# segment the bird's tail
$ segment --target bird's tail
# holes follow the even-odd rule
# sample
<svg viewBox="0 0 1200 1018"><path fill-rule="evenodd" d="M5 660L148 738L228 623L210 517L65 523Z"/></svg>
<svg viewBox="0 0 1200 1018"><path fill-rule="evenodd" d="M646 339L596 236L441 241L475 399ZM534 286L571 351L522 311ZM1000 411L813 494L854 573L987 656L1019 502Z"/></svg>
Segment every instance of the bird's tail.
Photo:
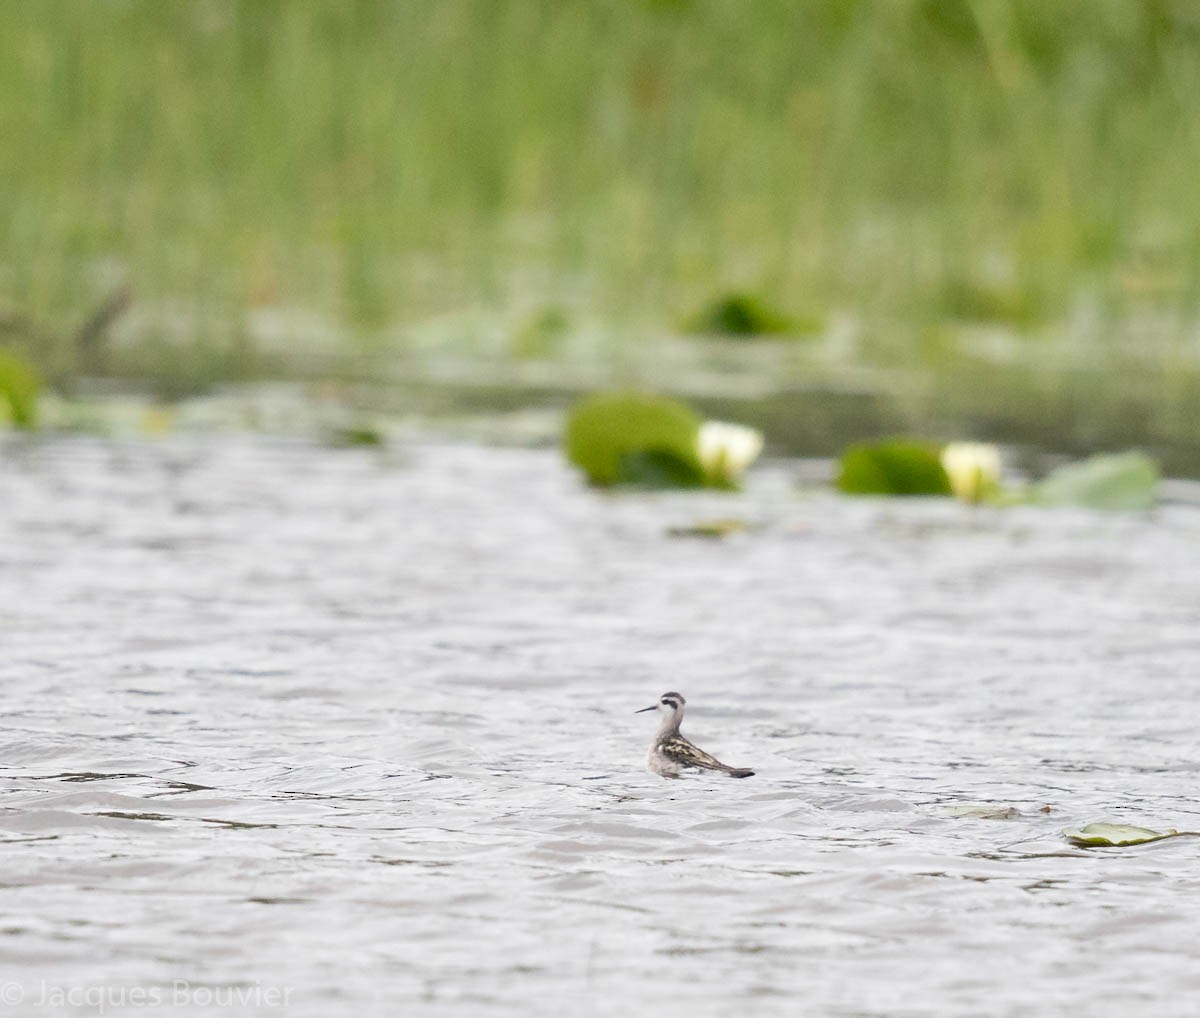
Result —
<svg viewBox="0 0 1200 1018"><path fill-rule="evenodd" d="M725 769L730 777L739 778L744 778L754 776L755 772L751 769L727 767Z"/></svg>

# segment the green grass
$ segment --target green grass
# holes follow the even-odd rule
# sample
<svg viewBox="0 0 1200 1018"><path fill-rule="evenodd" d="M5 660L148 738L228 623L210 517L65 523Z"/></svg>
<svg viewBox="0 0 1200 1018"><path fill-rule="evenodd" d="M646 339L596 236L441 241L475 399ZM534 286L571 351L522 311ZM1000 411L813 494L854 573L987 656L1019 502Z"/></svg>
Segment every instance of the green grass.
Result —
<svg viewBox="0 0 1200 1018"><path fill-rule="evenodd" d="M136 350L120 363L241 364L254 358L258 311L297 308L323 325L346 354L407 349L430 319L469 307L520 321L552 303L568 321L599 321L603 355L619 363L644 338L730 292L752 292L787 315L825 307L864 323L853 357L887 365L954 357L945 323L990 323L1024 337L1021 357L1031 359L1083 303L1100 319L1085 357L1132 345L1125 323L1150 315L1164 350L1185 347L1194 324L1200 265L1200 22L1187 4L1158 0L758 0L746 5L719 0L402 0L194 0L14 0L0 5L0 300L45 331L16 339L51 376L74 362L70 335L117 284L129 282L135 300L120 332ZM488 352L488 340L467 334L455 349Z"/></svg>

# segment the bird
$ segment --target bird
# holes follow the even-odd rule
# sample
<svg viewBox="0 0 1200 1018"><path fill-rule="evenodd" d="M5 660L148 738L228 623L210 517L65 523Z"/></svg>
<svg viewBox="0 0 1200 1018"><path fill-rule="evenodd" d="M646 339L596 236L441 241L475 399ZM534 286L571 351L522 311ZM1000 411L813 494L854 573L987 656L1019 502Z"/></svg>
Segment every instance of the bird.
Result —
<svg viewBox="0 0 1200 1018"><path fill-rule="evenodd" d="M680 724L684 715L685 699L679 692L667 692L660 697L657 703L634 712L658 711L662 718L648 756L647 765L649 770L665 778L679 778L681 768L689 768L720 771L734 778L743 778L753 776L755 772L751 769L730 767L696 746L680 734Z"/></svg>

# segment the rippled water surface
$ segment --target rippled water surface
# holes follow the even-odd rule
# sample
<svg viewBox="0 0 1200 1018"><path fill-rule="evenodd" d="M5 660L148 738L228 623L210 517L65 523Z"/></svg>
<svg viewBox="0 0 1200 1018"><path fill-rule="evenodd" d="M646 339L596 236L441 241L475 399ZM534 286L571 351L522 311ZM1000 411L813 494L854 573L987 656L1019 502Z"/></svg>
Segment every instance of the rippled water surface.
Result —
<svg viewBox="0 0 1200 1018"><path fill-rule="evenodd" d="M1059 831L1098 819L1199 831L1196 692L1200 658L1200 510L1177 502L1148 515L969 509L951 503L849 501L794 486L795 464L764 467L744 495L601 495L585 490L554 452L490 448L417 436L382 453L255 438L9 441L0 448L0 603L3 607L0 853L0 1014L282 1013L304 1015L1192 1015L1200 1008L1200 837L1107 851L1071 848ZM643 769L653 716L632 714L669 688L689 698L685 735L756 778L662 780ZM741 516L762 528L722 541L667 536L668 529L712 516ZM954 817L952 807L985 803L1015 807L1006 821Z"/></svg>

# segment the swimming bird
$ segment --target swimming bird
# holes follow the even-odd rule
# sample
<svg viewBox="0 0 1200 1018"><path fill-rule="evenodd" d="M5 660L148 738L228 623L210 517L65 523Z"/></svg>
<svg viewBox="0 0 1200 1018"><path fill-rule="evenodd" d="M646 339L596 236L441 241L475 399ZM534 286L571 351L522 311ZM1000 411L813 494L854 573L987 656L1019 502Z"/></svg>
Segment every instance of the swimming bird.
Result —
<svg viewBox="0 0 1200 1018"><path fill-rule="evenodd" d="M679 778L681 768L690 768L720 771L736 778L752 777L755 772L749 769L729 767L697 747L680 734L679 728L684 714L685 698L677 692L663 693L657 703L635 712L659 711L661 721L648 757L648 770L667 778Z"/></svg>

